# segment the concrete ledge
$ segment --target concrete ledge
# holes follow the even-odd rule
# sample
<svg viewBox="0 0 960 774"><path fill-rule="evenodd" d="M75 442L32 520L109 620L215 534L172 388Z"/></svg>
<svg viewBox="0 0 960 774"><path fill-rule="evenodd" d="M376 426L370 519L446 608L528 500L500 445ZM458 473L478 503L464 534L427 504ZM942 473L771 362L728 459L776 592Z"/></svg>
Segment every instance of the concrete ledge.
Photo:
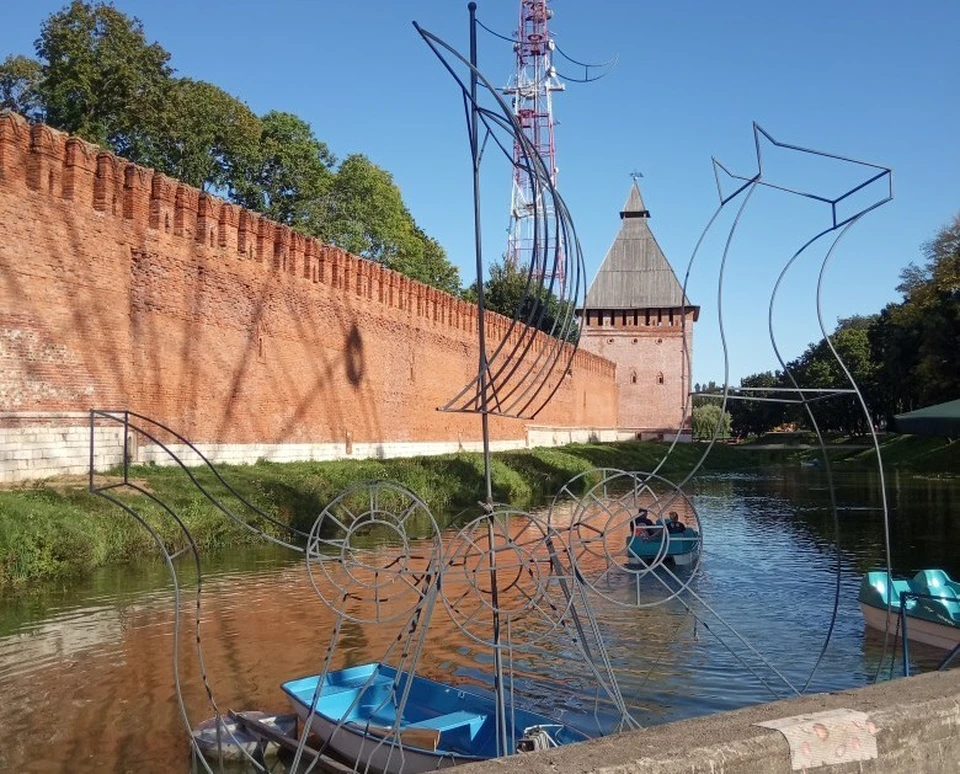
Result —
<svg viewBox="0 0 960 774"><path fill-rule="evenodd" d="M832 774L909 772L913 774L955 774L960 771L960 668L872 685L835 694L818 694L660 726L571 746L458 767L458 774L704 774L780 774L792 771L788 742L779 732L755 726L758 722L843 708L865 712L877 728L877 759L836 764L807 769Z"/></svg>

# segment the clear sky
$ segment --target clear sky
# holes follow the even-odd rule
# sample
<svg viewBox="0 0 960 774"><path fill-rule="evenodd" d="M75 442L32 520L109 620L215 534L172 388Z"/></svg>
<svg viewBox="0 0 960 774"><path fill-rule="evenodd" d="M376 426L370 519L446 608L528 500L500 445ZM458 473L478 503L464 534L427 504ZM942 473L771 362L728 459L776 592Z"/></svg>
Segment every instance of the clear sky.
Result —
<svg viewBox="0 0 960 774"><path fill-rule="evenodd" d="M825 275L822 314L829 331L839 317L876 312L895 299L900 270L920 257L920 247L960 209L960 105L958 101L960 2L928 0L910 4L888 0L809 0L803 4L740 0L735 3L554 0L551 28L561 49L580 61L620 60L607 77L592 84L571 83L554 101L560 190L572 211L591 280L619 229L619 212L629 193L631 171L642 171L640 185L656 238L682 281L694 244L718 203L710 157L749 174L753 163L752 121L756 121L779 140L893 167L895 200L866 216L841 243ZM242 99L258 114L276 108L301 115L339 158L360 151L391 172L417 222L444 246L467 284L474 276L469 157L459 94L410 24L413 19L465 52L468 44L466 3L452 0L368 0L361 2L218 0L116 0L117 8L142 20L148 38L165 46L179 75L210 81ZM811 232L799 205L756 195L733 244L723 287L724 328L730 350L730 380L778 366L767 333L767 300L778 271ZM687 295L702 308L693 354L695 381L724 380L718 333L717 269L730 219L716 237L708 241L691 274ZM813 298L819 258L784 284L775 324L781 353L789 361L820 336ZM41 21L65 3L48 0L5 0L0 6L0 58L12 53L32 54ZM499 179L485 178L483 200L487 257L499 257L505 245L510 183L506 170ZM510 45L484 34L480 40L480 67L494 83L506 84L514 66ZM479 18L507 36L516 28L518 0L480 0ZM561 74L579 75L578 68L556 59Z"/></svg>

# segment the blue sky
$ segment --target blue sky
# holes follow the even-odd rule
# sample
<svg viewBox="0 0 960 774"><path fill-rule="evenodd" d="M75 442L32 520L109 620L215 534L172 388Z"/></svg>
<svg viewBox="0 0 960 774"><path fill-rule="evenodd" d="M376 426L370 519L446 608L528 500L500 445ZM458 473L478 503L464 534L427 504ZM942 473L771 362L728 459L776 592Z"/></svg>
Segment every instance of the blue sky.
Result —
<svg viewBox="0 0 960 774"><path fill-rule="evenodd" d="M895 199L862 219L840 243L824 277L821 315L829 331L838 317L875 312L898 297L895 290L902 267L920 259L920 247L960 209L960 114L955 94L960 65L956 42L960 4L947 0L906 4L880 0L723 3L553 0L552 30L561 49L581 61L620 60L607 77L590 85L571 83L554 101L560 190L571 209L592 278L616 234L634 169L644 173L640 185L657 239L681 280L697 238L718 203L710 157L748 173L754 161L752 122L756 121L779 140L893 167ZM215 83L245 101L257 113L281 109L301 115L339 158L360 151L391 172L418 224L442 243L468 283L474 276L470 171L461 103L456 89L410 25L413 19L463 51L467 48L466 3L447 0L369 0L365 2L117 0L116 7L143 20L147 36L166 47L179 74ZM768 298L778 272L796 248L824 221L815 207L766 192L755 196L731 246L721 298L716 275L729 222L708 240L691 273L687 295L702 308L693 352L695 381L724 380L716 312L722 302L731 380L778 366L767 333ZM774 321L779 349L788 361L820 337L814 294L820 258L797 267L783 285ZM64 4L45 0L5 0L1 9L0 55L32 52L41 21ZM488 258L496 258L505 246L510 175L495 168L483 178L484 238ZM480 67L494 83L506 84L514 64L508 44L485 35L480 38ZM506 35L517 25L517 0L479 2L479 18ZM831 169L815 185L837 185ZM558 58L560 74L578 72Z"/></svg>

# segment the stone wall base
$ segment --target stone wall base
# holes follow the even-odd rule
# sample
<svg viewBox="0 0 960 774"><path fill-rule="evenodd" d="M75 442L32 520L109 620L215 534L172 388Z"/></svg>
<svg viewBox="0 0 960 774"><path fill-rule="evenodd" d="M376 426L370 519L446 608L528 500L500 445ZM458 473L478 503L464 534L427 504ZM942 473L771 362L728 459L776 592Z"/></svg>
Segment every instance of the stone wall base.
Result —
<svg viewBox="0 0 960 774"><path fill-rule="evenodd" d="M872 685L840 693L817 694L649 728L575 745L458 767L457 774L558 774L769 774L785 774L796 771L787 740L780 732L755 725L767 721L841 709L866 713L870 721L866 724L876 741L876 758L809 767L806 771L828 774L954 774L960 771L960 668Z"/></svg>
<svg viewBox="0 0 960 774"><path fill-rule="evenodd" d="M54 413L24 412L0 413L0 485L9 485L59 476L88 474L90 466L90 433L89 414L85 412ZM274 462L320 461L441 455L465 451L482 451L482 442L476 439L455 441L417 442L388 441L377 443L353 442L349 437L338 443L239 444L197 443L195 448L211 462L218 464L251 464L263 460ZM125 452L133 464L172 465L174 459L159 445L146 442L136 433L130 432L125 446L123 424L98 420L95 430L94 469L100 473L122 464ZM523 437L491 442L492 451L559 446L572 443L611 442L635 438L635 433L611 428L584 428L528 426ZM202 464L201 458L186 445L174 443L167 447L189 466Z"/></svg>

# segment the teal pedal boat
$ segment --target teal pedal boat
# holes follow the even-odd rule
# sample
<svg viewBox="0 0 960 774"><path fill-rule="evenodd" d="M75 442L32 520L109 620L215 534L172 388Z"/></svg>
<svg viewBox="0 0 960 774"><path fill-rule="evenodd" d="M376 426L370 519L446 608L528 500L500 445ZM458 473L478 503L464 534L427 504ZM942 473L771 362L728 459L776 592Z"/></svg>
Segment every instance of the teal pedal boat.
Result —
<svg viewBox="0 0 960 774"><path fill-rule="evenodd" d="M912 579L890 578L887 572L882 570L868 572L862 580L859 595L860 606L868 626L902 636L905 634L907 639L950 650L960 644L960 583L953 581L947 573L939 569L920 570ZM900 623L901 603L904 607L904 622Z"/></svg>
<svg viewBox="0 0 960 774"><path fill-rule="evenodd" d="M692 564L698 555L701 542L701 535L697 530L687 527L680 531L670 531L667 522L660 520L650 525L635 527L632 535L627 538L627 549L630 556L648 565L658 564L663 561L671 561L678 565Z"/></svg>

